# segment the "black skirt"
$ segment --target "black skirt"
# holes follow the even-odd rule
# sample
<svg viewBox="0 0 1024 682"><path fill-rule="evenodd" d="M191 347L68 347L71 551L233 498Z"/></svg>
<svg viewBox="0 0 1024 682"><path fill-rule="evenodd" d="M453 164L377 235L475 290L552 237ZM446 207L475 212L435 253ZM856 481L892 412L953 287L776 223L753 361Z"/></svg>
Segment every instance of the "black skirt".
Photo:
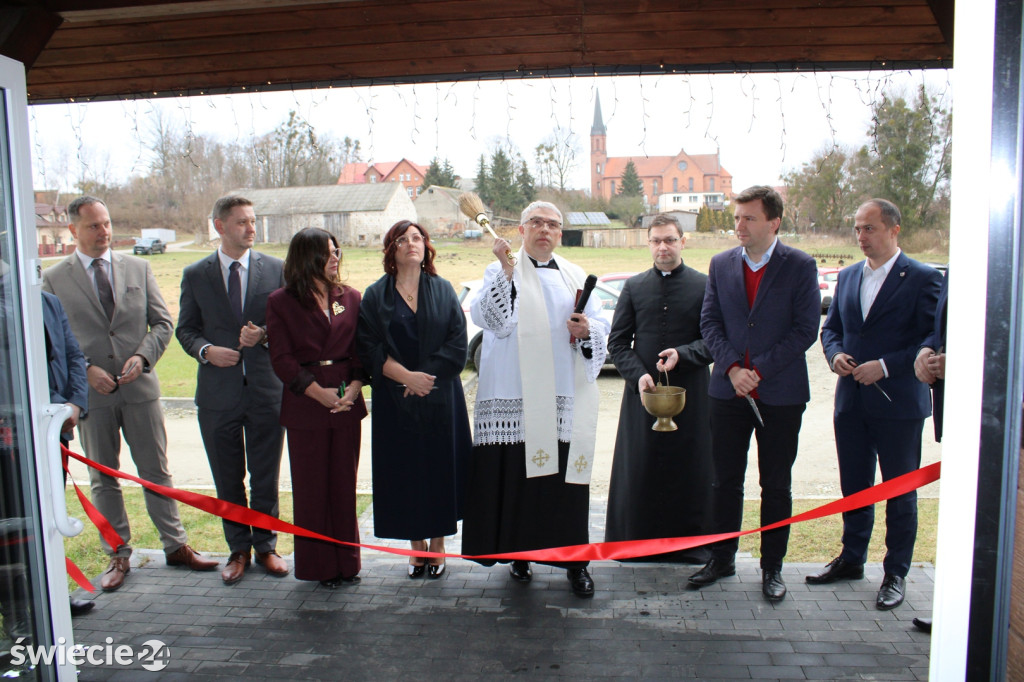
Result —
<svg viewBox="0 0 1024 682"><path fill-rule="evenodd" d="M564 482L570 444L560 441L558 445L559 473L547 476L526 478L525 444L474 446L472 456L462 538L462 553L468 555L493 554L583 544L589 543L589 486ZM586 566L588 562L540 562L565 568ZM489 566L497 561L482 559L477 562Z"/></svg>

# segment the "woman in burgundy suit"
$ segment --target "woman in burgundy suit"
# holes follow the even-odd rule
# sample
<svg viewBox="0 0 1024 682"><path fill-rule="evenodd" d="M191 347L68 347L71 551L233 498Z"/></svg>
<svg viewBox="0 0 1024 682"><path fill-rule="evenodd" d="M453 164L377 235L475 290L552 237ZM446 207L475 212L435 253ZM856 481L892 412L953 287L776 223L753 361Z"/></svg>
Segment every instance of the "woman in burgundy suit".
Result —
<svg viewBox="0 0 1024 682"><path fill-rule="evenodd" d="M285 286L269 295L267 306L268 342L273 369L284 384L280 421L287 430L294 503L294 523L302 527L343 541L358 542L355 491L360 442L361 420L368 414L360 391L366 377L355 351L355 337L361 296L358 291L339 282L338 270L342 254L333 235L316 227L299 231L291 240L284 266ZM302 580L318 580L331 590L347 583L359 583L360 549L312 539L295 537L295 576Z"/></svg>

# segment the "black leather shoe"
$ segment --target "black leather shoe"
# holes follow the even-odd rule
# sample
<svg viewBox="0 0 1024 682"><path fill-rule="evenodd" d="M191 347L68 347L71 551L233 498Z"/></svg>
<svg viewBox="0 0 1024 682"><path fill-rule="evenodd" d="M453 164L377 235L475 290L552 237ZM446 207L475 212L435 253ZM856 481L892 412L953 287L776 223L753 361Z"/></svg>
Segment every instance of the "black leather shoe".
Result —
<svg viewBox="0 0 1024 682"><path fill-rule="evenodd" d="M904 601L905 583L905 579L896 575L886 574L884 578L876 599L876 608L883 610L890 610L899 606Z"/></svg>
<svg viewBox="0 0 1024 682"><path fill-rule="evenodd" d="M849 580L862 579L864 576L864 569L863 565L852 564L838 557L827 564L822 572L804 577L806 582L812 584L829 584L841 580Z"/></svg>
<svg viewBox="0 0 1024 682"><path fill-rule="evenodd" d="M70 598L69 603L70 613L72 617L75 617L83 615L91 611L95 606L95 602L90 600L82 600Z"/></svg>
<svg viewBox="0 0 1024 682"><path fill-rule="evenodd" d="M408 564L408 577L411 579L416 579L421 578L425 575L427 567L425 563L420 565Z"/></svg>
<svg viewBox="0 0 1024 682"><path fill-rule="evenodd" d="M509 571L512 578L519 582L530 582L532 579L532 570L531 570L529 561L518 561L518 560L511 563Z"/></svg>
<svg viewBox="0 0 1024 682"><path fill-rule="evenodd" d="M713 584L720 578L735 575L735 562L725 563L718 559L712 558L696 573L690 576L688 580L689 584L696 587L701 587Z"/></svg>
<svg viewBox="0 0 1024 682"><path fill-rule="evenodd" d="M787 593L787 589L781 576L781 570L777 569L764 569L762 572L762 591L765 598L769 601L774 602L781 601Z"/></svg>
<svg viewBox="0 0 1024 682"><path fill-rule="evenodd" d="M439 564L428 564L428 573L427 577L430 579L437 579L441 577L445 572L446 568L446 563Z"/></svg>
<svg viewBox="0 0 1024 682"><path fill-rule="evenodd" d="M925 633L931 634L932 630L932 618L919 618L915 617L912 621L913 625L919 630Z"/></svg>
<svg viewBox="0 0 1024 682"><path fill-rule="evenodd" d="M582 568L573 568L567 569L567 576L570 582L573 593L580 597L593 597L595 586L593 580L589 574L586 567Z"/></svg>

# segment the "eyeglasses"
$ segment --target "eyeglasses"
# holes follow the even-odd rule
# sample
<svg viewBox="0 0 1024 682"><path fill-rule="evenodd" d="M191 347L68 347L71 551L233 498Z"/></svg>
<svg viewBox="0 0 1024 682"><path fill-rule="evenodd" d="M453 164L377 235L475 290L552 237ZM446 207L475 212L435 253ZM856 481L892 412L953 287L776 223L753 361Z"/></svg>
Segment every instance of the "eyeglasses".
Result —
<svg viewBox="0 0 1024 682"><path fill-rule="evenodd" d="M404 235L395 240L396 246L400 248L405 246L409 244L409 243L420 244L424 242L423 237L419 234L414 234L411 236L406 236Z"/></svg>
<svg viewBox="0 0 1024 682"><path fill-rule="evenodd" d="M329 255L331 255L339 259L341 258L342 254L342 250L339 248L329 249Z"/></svg>
<svg viewBox="0 0 1024 682"><path fill-rule="evenodd" d="M652 238L648 240L650 245L657 247L663 244L670 246L672 246L680 241L680 238L666 238L662 239L656 238Z"/></svg>
<svg viewBox="0 0 1024 682"><path fill-rule="evenodd" d="M535 217L526 222L527 227L538 230L544 228L546 228L551 231L556 231L560 230L562 226L561 222L553 220L547 220Z"/></svg>

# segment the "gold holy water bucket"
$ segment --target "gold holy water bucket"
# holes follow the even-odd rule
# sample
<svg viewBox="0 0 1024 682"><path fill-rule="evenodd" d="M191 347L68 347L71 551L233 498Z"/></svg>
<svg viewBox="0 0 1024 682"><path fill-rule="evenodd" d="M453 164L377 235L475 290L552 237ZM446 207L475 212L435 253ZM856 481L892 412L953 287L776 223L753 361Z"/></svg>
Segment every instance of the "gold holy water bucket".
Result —
<svg viewBox="0 0 1024 682"><path fill-rule="evenodd" d="M644 391L641 395L642 404L649 413L658 419L651 428L655 431L670 432L679 429L672 418L684 409L686 400L686 391L683 387L663 386L659 383L655 388Z"/></svg>

